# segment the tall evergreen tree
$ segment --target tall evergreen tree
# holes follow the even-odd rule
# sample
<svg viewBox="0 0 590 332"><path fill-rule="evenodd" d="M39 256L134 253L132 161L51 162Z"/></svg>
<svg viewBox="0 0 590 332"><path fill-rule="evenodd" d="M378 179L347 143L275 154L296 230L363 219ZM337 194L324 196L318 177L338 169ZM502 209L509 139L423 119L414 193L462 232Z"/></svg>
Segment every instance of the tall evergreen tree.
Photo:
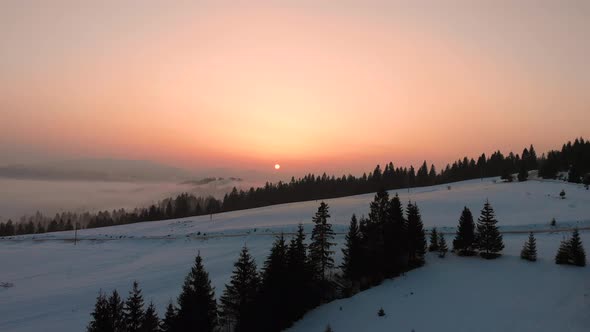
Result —
<svg viewBox="0 0 590 332"><path fill-rule="evenodd" d="M159 326L160 322L154 305L151 301L145 312L144 318L142 322L140 331L143 332L157 332L161 331Z"/></svg>
<svg viewBox="0 0 590 332"><path fill-rule="evenodd" d="M519 182L522 182L527 180L528 178L528 171L526 167L524 160L522 163L521 161L521 166L519 172L517 176Z"/></svg>
<svg viewBox="0 0 590 332"><path fill-rule="evenodd" d="M112 332L112 326L110 323L110 315L108 302L106 296L101 290L96 300L94 311L91 313L92 319L87 328L87 332Z"/></svg>
<svg viewBox="0 0 590 332"><path fill-rule="evenodd" d="M195 263L190 272L185 279L181 294L178 299L178 308L176 320L177 327L181 330L193 330L206 332L215 330L217 326L217 306L215 298L214 288L211 286L211 282L208 274L205 270L200 253L195 257Z"/></svg>
<svg viewBox="0 0 590 332"><path fill-rule="evenodd" d="M569 260L573 265L580 266L585 266L586 264L585 250L584 249L580 238L578 229L576 228L573 232L571 238L569 242Z"/></svg>
<svg viewBox="0 0 590 332"><path fill-rule="evenodd" d="M177 310L174 306L172 302L173 301L170 301L167 307L164 319L161 322L160 326L160 330L163 332L174 332L179 330L176 327L177 314Z"/></svg>
<svg viewBox="0 0 590 332"><path fill-rule="evenodd" d="M561 241L560 246L556 255L555 260L556 264L569 264L570 256L570 250L569 245L570 247L570 241L566 241L565 239Z"/></svg>
<svg viewBox="0 0 590 332"><path fill-rule="evenodd" d="M345 246L342 250L343 256L343 262L341 266L344 277L349 280L354 282L359 280L363 272L362 269L362 260L363 258L361 250L361 236L356 216L353 213L348 232L345 238Z"/></svg>
<svg viewBox="0 0 590 332"><path fill-rule="evenodd" d="M424 228L418 206L409 202L407 206L407 217L408 237L408 241L409 265L412 267L422 266L425 262L424 257L426 250L426 241Z"/></svg>
<svg viewBox="0 0 590 332"><path fill-rule="evenodd" d="M407 223L404 217L404 209L397 193L389 202L388 219L385 224L384 231L385 263L392 268L386 269L386 276L392 276L404 270L406 266L407 248L408 241L407 230Z"/></svg>
<svg viewBox="0 0 590 332"><path fill-rule="evenodd" d="M143 308L144 302L143 297L139 288L137 281L133 281L133 287L125 303L124 314L126 329L129 332L136 332L140 331L142 321L143 321L145 313Z"/></svg>
<svg viewBox="0 0 590 332"><path fill-rule="evenodd" d="M428 250L431 251L438 251L439 247L439 239L436 227L434 227L431 232L430 237L430 244Z"/></svg>
<svg viewBox="0 0 590 332"><path fill-rule="evenodd" d="M287 253L288 282L290 286L288 290L288 301L284 301L288 304L288 313L290 320L294 321L302 317L302 316L311 305L311 296L310 292L311 276L307 255L307 248L305 244L305 234L303 225L299 224L296 235L291 239Z"/></svg>
<svg viewBox="0 0 590 332"><path fill-rule="evenodd" d="M335 252L329 249L336 244L333 242L334 234L331 224L326 221L330 217L328 205L323 202L322 201L318 209L318 210L312 220L315 224L311 236L311 243L309 247L309 257L311 266L315 277L319 280L325 280L328 269L332 268L334 261L332 255Z"/></svg>
<svg viewBox="0 0 590 332"><path fill-rule="evenodd" d="M465 206L460 217L458 226L456 236L453 242L453 249L457 251L459 255L472 255L473 253L475 238L475 226L472 214L470 210Z"/></svg>
<svg viewBox="0 0 590 332"><path fill-rule="evenodd" d="M486 200L480 216L478 219L477 230L477 245L483 258L497 258L504 247L501 235L497 226L496 227L497 222L494 211L490 203Z"/></svg>
<svg viewBox="0 0 590 332"><path fill-rule="evenodd" d="M109 323L111 327L113 332L121 332L126 331L126 326L124 316L124 303L118 294L117 290L114 290L108 300L109 319Z"/></svg>
<svg viewBox="0 0 590 332"><path fill-rule="evenodd" d="M448 251L448 249L444 235L444 234L441 233L439 237L439 242L438 247L439 257L444 258L446 254Z"/></svg>
<svg viewBox="0 0 590 332"><path fill-rule="evenodd" d="M226 288L220 299L221 305L221 314L226 324L233 328L233 331L237 332L252 331L256 330L255 325L255 303L260 281L255 262L249 253L247 247L244 247L241 252L239 258L234 265L234 270L231 277L230 283L226 284Z"/></svg>
<svg viewBox="0 0 590 332"><path fill-rule="evenodd" d="M288 311L284 302L287 300L289 288L288 279L287 245L282 234L274 241L271 251L264 264L262 275L262 280L259 295L259 304L257 305L258 313L257 313L259 329L267 332L280 331L287 327L290 322ZM272 317L272 319L267 318Z"/></svg>
<svg viewBox="0 0 590 332"><path fill-rule="evenodd" d="M521 252L521 258L527 260L532 261L536 261L537 256L536 245L536 241L532 231L530 232L528 240L525 243Z"/></svg>

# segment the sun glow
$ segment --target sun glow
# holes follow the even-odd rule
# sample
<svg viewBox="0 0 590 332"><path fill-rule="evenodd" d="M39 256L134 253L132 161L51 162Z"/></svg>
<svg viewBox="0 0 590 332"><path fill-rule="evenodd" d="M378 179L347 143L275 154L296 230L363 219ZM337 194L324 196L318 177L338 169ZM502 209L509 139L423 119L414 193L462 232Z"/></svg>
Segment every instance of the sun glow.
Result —
<svg viewBox="0 0 590 332"><path fill-rule="evenodd" d="M279 164L275 164L274 166L275 170L279 170L281 166Z"/></svg>

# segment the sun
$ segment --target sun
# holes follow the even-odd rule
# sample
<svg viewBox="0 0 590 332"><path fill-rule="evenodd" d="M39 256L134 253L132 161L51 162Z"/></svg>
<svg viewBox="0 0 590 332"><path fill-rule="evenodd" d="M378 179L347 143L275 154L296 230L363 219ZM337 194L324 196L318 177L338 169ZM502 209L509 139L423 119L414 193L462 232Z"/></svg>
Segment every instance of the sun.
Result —
<svg viewBox="0 0 590 332"><path fill-rule="evenodd" d="M280 167L280 163L279 165L278 163L274 165L275 170L279 170L281 166Z"/></svg>

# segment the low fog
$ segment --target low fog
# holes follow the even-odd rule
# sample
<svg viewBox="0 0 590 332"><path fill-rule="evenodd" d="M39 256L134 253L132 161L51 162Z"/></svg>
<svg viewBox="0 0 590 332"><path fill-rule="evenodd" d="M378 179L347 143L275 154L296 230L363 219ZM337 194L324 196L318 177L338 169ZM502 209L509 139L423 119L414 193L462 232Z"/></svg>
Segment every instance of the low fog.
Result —
<svg viewBox="0 0 590 332"><path fill-rule="evenodd" d="M0 178L0 221L4 221L9 218L16 220L24 215L32 215L38 210L47 216L51 216L58 212L69 211L76 212L91 211L119 208L132 208L145 206L181 192L188 192L204 196L211 195L220 198L234 186L242 188L258 185L250 182L226 179L198 185L198 181L184 183L170 182L132 182L80 181L62 180L58 181L17 179Z"/></svg>

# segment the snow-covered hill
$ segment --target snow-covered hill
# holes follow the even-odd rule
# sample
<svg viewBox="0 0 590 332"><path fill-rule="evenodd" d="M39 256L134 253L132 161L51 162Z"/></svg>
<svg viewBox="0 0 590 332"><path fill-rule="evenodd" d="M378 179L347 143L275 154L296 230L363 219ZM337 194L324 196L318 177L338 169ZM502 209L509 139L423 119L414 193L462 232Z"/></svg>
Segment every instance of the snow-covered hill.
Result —
<svg viewBox="0 0 590 332"><path fill-rule="evenodd" d="M448 232L453 232L463 206L469 206L477 216L485 199L489 199L496 211L500 226L505 230L506 256L494 261L450 256L443 260L428 256L427 266L354 297L329 304L310 313L293 327L293 331L322 331L328 322L338 331L357 331L355 320L361 324L365 319L371 331L411 330L426 331L434 329L459 331L488 330L582 331L590 325L590 268L559 267L551 261L564 234L556 230L574 227L590 228L590 192L580 186L559 182L500 183L491 178L453 183L449 191L447 185L399 191L401 199L416 201L420 207L425 225L441 227ZM167 303L179 294L182 282L199 249L219 296L229 277L241 246L247 245L260 266L268 252L274 233L293 231L298 223L305 223L308 229L319 202L309 201L214 215L212 219L208 216L136 224L80 231L78 245L73 245L73 231L0 239L0 282L11 283L13 287L0 289L0 331L84 330L99 289L109 292L114 288L125 294L135 279L139 281L147 301L153 300L162 314ZM327 200L336 230L344 232L352 214L366 214L373 194ZM551 232L538 235L540 261L532 264L516 258L527 235L512 231L552 230L548 224L555 217L559 226ZM590 231L581 231L586 250L590 250ZM376 311L382 306L388 315L377 321ZM468 325L480 319L487 327ZM484 317L480 312L486 308L494 314ZM558 197L562 188L566 191L566 200ZM343 233L337 236L338 247L343 243ZM492 296L491 302L479 302L485 296ZM481 281L486 290L473 288ZM336 262L340 262L341 254L337 247ZM464 303L457 294L465 294Z"/></svg>

